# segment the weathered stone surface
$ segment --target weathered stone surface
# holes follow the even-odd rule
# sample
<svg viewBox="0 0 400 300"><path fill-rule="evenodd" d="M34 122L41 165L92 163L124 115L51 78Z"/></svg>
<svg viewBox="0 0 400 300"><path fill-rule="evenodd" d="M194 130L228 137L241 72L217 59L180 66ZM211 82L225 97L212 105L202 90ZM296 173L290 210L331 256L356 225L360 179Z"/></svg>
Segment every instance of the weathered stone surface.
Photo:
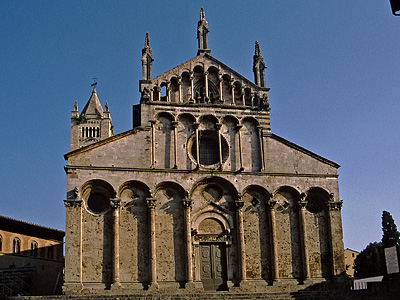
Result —
<svg viewBox="0 0 400 300"><path fill-rule="evenodd" d="M263 61L258 47L255 72L257 86L211 56L208 51L201 51L197 57L151 80L151 68L152 56L146 36L146 68L143 72L144 79L140 81L141 104L134 106L134 129L114 136L106 137L66 154L68 199L82 201L82 206L67 207L66 266L66 278L64 289L65 294L125 294L141 292L164 293L183 291L221 290L238 291L287 291L298 290L313 283L333 280L344 271L342 229L337 169L339 165L271 133L268 94L269 89L264 86ZM70 135L79 134L73 127ZM159 92L166 87L165 97Z"/></svg>

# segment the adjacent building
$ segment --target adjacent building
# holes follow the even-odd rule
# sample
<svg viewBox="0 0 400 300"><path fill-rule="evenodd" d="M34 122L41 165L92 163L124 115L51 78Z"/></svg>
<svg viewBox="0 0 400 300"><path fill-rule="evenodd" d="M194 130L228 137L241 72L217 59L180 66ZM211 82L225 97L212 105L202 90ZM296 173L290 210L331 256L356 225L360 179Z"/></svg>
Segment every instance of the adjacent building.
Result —
<svg viewBox="0 0 400 300"><path fill-rule="evenodd" d="M234 290L253 291L271 291L282 288L296 290L314 283L336 280L339 275L345 272L341 212L342 203L339 197L338 164L301 147L271 132L269 94L265 76L266 67L259 45L256 41L253 64L254 82L246 78L211 55L208 39L209 28L202 8L197 32L198 48L195 57L154 78L152 73L153 55L148 32L141 58L143 73L140 82L140 104L133 105L133 129L114 135L108 103L103 108L95 88L81 113L76 102L71 120L71 150L65 155L67 180L65 282L63 287L65 294L126 294L144 291L170 292Z"/></svg>
<svg viewBox="0 0 400 300"><path fill-rule="evenodd" d="M64 231L58 230L2 216L0 216L0 296L15 295L19 294L26 295L47 295L61 292L61 288L63 277L63 245Z"/></svg>
<svg viewBox="0 0 400 300"><path fill-rule="evenodd" d="M346 272L349 276L354 277L354 271L355 273L354 266L354 262L359 252L348 248L347 247L344 251L345 260Z"/></svg>

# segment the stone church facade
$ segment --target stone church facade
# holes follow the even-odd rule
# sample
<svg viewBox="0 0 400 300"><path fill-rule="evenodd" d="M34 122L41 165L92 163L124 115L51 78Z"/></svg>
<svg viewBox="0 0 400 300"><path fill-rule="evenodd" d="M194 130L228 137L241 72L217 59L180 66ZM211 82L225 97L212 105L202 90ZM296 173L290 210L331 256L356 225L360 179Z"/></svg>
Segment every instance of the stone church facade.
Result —
<svg viewBox="0 0 400 300"><path fill-rule="evenodd" d="M65 268L64 293L69 294L93 294L150 292L239 290L248 291L266 291L276 289L293 289L324 281L333 281L345 271L341 213L337 170L339 165L272 133L270 125L269 89L265 82L265 66L258 42L256 42L253 66L254 82L247 79L212 56L208 44L208 24L202 9L198 26L198 51L197 56L156 77L152 77L153 56L148 33L142 53L143 77L140 81L141 103L133 106L133 129L114 135L108 103L103 110L95 89L81 114L76 103L71 117L71 151L65 155L67 180Z"/></svg>

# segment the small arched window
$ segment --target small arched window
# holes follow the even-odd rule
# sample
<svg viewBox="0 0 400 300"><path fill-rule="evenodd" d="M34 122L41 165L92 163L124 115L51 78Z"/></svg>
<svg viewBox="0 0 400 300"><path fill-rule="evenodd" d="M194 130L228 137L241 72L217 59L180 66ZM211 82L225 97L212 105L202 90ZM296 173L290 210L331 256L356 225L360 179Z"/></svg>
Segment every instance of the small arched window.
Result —
<svg viewBox="0 0 400 300"><path fill-rule="evenodd" d="M15 254L19 254L21 250L21 242L19 238L14 238L13 243L13 253Z"/></svg>
<svg viewBox="0 0 400 300"><path fill-rule="evenodd" d="M32 241L31 244L30 252L30 256L32 256L37 257L38 255L38 245L36 241Z"/></svg>

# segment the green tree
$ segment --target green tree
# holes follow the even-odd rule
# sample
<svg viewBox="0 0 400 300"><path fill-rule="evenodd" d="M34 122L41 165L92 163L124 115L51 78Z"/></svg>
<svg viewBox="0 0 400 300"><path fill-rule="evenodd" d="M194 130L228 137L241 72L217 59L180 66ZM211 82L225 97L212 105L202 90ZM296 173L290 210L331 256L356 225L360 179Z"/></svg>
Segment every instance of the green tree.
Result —
<svg viewBox="0 0 400 300"><path fill-rule="evenodd" d="M384 250L383 246L381 242L375 242L369 244L356 258L354 262L354 266L355 272L354 274L355 278L364 278L377 276L381 276L385 275L386 271L386 267Z"/></svg>
<svg viewBox="0 0 400 300"><path fill-rule="evenodd" d="M393 218L389 212L385 211L383 211L382 216L382 232L383 230L382 243L384 248L393 247L391 246L399 245L399 233L396 226L394 221Z"/></svg>

